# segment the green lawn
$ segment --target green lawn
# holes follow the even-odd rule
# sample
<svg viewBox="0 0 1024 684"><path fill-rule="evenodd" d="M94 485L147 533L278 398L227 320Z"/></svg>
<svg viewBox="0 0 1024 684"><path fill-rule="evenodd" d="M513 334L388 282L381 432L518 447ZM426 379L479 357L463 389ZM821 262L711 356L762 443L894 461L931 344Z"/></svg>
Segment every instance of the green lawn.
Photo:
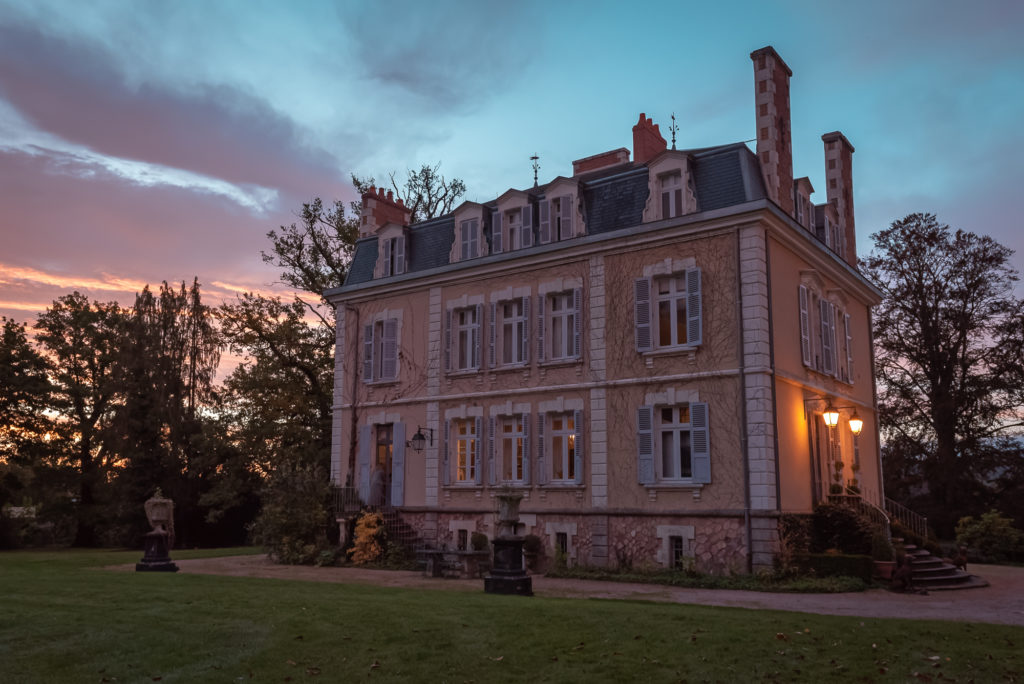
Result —
<svg viewBox="0 0 1024 684"><path fill-rule="evenodd" d="M828 677L851 681L1020 681L1024 676L1024 628L941 622L816 616L794 613L621 601L524 598L441 591L414 591L334 584L174 574L105 571L97 566L138 561L141 552L10 552L0 554L0 682L269 682L391 680L416 682L771 681L822 681ZM176 560L196 556L198 552L174 551Z"/></svg>

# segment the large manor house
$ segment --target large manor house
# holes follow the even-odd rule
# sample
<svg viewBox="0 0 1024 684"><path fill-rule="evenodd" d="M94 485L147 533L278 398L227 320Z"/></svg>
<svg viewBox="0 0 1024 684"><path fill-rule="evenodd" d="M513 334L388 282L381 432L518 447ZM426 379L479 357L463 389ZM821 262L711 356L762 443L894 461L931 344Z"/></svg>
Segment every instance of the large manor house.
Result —
<svg viewBox="0 0 1024 684"><path fill-rule="evenodd" d="M752 52L756 152L741 142L691 149L670 149L657 124L643 114L632 128L632 145L576 160L565 174L533 187L512 188L485 203L464 202L450 214L410 225L410 211L389 192L374 189L362 196L360 236L345 284L326 293L337 314L332 476L336 485L355 487L362 502L388 507L432 545L455 547L474 531L495 536L496 496L507 488L523 494L519 527L574 564L690 564L709 572L746 572L771 567L782 513L807 513L831 495L859 496L867 506L883 507L872 366L870 311L880 294L857 270L851 144L840 131L821 134L826 202L814 205L809 178L793 178L790 118L790 69L772 47Z"/></svg>

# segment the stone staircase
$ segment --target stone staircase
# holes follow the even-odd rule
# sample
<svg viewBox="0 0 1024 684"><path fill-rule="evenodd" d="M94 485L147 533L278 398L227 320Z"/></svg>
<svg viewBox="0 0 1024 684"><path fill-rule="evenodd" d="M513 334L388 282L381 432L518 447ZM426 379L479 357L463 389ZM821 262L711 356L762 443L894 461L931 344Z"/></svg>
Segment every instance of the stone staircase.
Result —
<svg viewBox="0 0 1024 684"><path fill-rule="evenodd" d="M908 543L904 548L906 555L911 559L913 574L913 582L916 587L930 591L976 588L990 585L982 578L959 569L941 559L934 556L928 551Z"/></svg>

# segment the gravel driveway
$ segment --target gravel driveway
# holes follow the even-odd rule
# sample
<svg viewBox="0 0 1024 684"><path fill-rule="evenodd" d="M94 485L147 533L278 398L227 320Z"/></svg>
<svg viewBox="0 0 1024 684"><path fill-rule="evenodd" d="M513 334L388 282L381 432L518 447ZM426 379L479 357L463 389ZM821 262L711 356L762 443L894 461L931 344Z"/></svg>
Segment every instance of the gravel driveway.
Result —
<svg viewBox="0 0 1024 684"><path fill-rule="evenodd" d="M533 586L535 594L545 597L623 599L790 611L862 617L927 619L993 623L1024 626L1024 568L988 565L972 565L969 571L986 579L991 586L964 590L932 592L928 595L904 595L877 589L864 592L836 594L803 594L679 588L655 585L583 580L557 579L534 575ZM359 584L421 589L478 592L483 590L483 580L426 579L419 572L276 565L261 555L175 561L182 572L189 573Z"/></svg>

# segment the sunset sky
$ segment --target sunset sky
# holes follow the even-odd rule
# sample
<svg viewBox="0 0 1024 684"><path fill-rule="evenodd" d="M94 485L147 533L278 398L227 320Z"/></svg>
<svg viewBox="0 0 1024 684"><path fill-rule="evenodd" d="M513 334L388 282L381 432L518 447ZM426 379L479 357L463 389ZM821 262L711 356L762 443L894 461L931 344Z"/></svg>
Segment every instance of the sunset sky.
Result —
<svg viewBox="0 0 1024 684"><path fill-rule="evenodd" d="M667 132L672 112L677 116L680 149L749 140L756 136L751 51L770 43L791 67L795 176L808 175L824 202L823 133L840 129L854 145L854 182L859 250L868 252L871 233L912 211L930 211L956 227L986 233L1018 251L1013 264L1024 267L1021 198L1024 193L1024 63L1022 2L764 2L758 3L612 2L352 2L0 0L0 314L30 321L56 297L78 288L95 299L129 302L145 283L199 279L212 303L246 289L273 290L277 272L260 260L267 230L293 221L300 206L312 198L352 200L350 173L378 176L441 160L443 173L465 179L469 199L485 202L512 186L532 185L529 155L540 154L541 181L571 173L571 160L632 144L631 127L643 111Z"/></svg>

